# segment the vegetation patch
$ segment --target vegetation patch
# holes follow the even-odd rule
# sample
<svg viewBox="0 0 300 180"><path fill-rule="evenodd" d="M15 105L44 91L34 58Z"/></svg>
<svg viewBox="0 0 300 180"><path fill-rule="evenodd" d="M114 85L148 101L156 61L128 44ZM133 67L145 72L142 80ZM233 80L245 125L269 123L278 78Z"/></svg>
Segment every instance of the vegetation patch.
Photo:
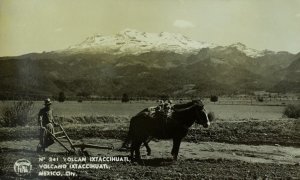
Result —
<svg viewBox="0 0 300 180"><path fill-rule="evenodd" d="M31 101L25 101L21 100L23 101L18 101L2 105L0 109L0 125L3 127L11 127L22 126L27 125L30 121L30 115L32 112L34 103Z"/></svg>
<svg viewBox="0 0 300 180"><path fill-rule="evenodd" d="M284 115L285 116L289 118L300 118L300 106L299 104L297 105L287 105L286 108L285 108L283 113Z"/></svg>
<svg viewBox="0 0 300 180"><path fill-rule="evenodd" d="M272 145L276 144L283 145L300 146L300 121L291 119L288 121L284 120L251 121L239 121L233 122L227 121L213 122L209 128L204 128L199 125L194 125L190 130L188 134L184 139L184 141L193 142L209 141L218 142L223 142L239 144L267 144ZM101 121L106 119L104 118L96 119L92 121L97 123L81 124L71 123L64 125L64 127L70 138L76 140L76 139L97 137L103 139L125 139L127 135L129 124L129 119L125 118L126 122L108 122L104 123ZM39 135L38 126L27 126L29 127L0 128L0 137L1 141L37 138ZM86 119L80 119L76 122L86 122ZM117 120L114 121L121 121L121 119Z"/></svg>

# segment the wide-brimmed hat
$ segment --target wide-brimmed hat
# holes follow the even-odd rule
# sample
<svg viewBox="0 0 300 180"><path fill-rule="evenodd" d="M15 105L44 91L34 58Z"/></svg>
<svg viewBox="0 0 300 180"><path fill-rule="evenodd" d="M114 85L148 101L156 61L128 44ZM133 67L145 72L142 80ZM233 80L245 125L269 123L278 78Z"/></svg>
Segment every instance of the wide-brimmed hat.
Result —
<svg viewBox="0 0 300 180"><path fill-rule="evenodd" d="M51 98L48 98L44 100L44 104L47 105L51 105L52 103L50 99Z"/></svg>

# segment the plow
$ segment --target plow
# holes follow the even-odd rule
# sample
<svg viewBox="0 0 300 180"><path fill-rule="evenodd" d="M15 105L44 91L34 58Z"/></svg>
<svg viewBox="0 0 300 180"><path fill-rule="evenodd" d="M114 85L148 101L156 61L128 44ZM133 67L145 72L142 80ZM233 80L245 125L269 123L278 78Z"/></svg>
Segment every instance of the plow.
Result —
<svg viewBox="0 0 300 180"><path fill-rule="evenodd" d="M70 138L62 126L59 123L58 127L58 131L54 132L56 133L51 133L48 129L44 129L53 139L56 142L65 149L68 154L73 155L85 156L89 156L88 151L85 149L89 148L98 149L102 149L113 150L114 148L113 144L99 145L92 144L86 143L74 143ZM40 143L37 147L37 152L40 152L41 150Z"/></svg>

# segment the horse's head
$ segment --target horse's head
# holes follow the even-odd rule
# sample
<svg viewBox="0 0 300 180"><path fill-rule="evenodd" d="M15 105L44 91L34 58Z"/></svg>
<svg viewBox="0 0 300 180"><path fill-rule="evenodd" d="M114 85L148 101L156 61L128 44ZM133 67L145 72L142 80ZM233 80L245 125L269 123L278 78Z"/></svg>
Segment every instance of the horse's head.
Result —
<svg viewBox="0 0 300 180"><path fill-rule="evenodd" d="M203 127L207 128L210 124L210 119L207 112L206 111L204 107L204 103L203 105L202 101L192 101L194 102L196 117L196 122L197 124L201 124Z"/></svg>

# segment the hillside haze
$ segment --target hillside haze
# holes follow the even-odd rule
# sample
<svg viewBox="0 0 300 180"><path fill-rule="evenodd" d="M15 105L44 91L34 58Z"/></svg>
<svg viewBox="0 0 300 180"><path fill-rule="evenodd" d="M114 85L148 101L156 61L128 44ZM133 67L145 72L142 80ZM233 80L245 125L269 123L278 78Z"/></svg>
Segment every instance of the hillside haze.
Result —
<svg viewBox="0 0 300 180"><path fill-rule="evenodd" d="M11 93L45 95L55 95L62 90L68 95L75 95L79 93L102 96L120 96L124 93L134 96L158 96L164 94L180 97L187 96L205 96L217 94L250 93L257 90L264 90L276 92L300 92L299 73L300 67L300 54L295 55L288 52L276 52L268 50L259 51L248 47L240 42L227 46L220 46L210 43L194 41L183 35L165 32L159 33L148 33L127 29L111 36L95 35L87 38L83 42L62 50L42 53L33 53L15 57L1 57L0 62L0 91L3 96Z"/></svg>

